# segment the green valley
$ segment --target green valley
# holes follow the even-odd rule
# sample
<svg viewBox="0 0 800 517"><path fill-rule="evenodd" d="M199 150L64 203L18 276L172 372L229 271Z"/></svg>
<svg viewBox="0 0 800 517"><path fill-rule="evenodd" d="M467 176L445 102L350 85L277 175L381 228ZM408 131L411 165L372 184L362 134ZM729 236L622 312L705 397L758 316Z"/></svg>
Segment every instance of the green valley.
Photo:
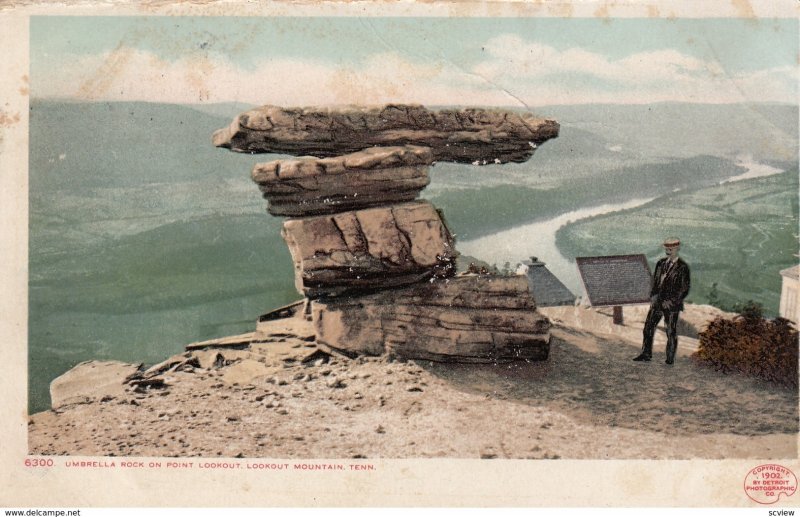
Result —
<svg viewBox="0 0 800 517"><path fill-rule="evenodd" d="M780 270L798 263L798 168L796 164L785 173L666 196L638 208L596 217L565 226L557 234L558 248L567 256L591 256L636 253L645 253L651 262L661 255L660 244L667 236L678 236L683 242L681 254L692 267L692 290L688 298L695 303L708 303L714 283L720 305L726 308L752 300L763 305L767 314L777 315L781 283Z"/></svg>

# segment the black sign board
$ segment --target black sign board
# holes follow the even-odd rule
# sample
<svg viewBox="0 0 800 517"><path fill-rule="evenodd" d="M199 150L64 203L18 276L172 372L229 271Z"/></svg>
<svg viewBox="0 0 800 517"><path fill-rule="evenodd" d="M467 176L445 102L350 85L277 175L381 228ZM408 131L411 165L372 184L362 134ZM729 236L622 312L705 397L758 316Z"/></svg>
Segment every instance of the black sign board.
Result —
<svg viewBox="0 0 800 517"><path fill-rule="evenodd" d="M619 306L629 304L649 303L651 283L651 273L645 255L627 255L592 257L576 257L577 264L586 293L592 306Z"/></svg>

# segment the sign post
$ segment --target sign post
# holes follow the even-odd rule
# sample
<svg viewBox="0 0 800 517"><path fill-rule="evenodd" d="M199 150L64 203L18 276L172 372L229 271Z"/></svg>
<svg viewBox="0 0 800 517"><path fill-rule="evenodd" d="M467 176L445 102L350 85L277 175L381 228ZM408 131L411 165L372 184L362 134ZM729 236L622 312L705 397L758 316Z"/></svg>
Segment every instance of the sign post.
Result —
<svg viewBox="0 0 800 517"><path fill-rule="evenodd" d="M645 254L638 255L625 255L590 257L578 257L576 260L583 285L591 306L596 307L613 307L613 323L619 325L623 324L623 305L650 303L649 296L651 285L651 273Z"/></svg>

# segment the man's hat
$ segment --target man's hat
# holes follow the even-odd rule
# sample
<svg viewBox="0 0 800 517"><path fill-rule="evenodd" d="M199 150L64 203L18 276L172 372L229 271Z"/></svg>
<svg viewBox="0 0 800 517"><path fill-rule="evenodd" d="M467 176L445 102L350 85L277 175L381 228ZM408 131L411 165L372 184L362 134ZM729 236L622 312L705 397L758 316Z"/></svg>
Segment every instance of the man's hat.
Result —
<svg viewBox="0 0 800 517"><path fill-rule="evenodd" d="M664 247L676 247L680 246L680 240L677 238L666 238L663 244Z"/></svg>

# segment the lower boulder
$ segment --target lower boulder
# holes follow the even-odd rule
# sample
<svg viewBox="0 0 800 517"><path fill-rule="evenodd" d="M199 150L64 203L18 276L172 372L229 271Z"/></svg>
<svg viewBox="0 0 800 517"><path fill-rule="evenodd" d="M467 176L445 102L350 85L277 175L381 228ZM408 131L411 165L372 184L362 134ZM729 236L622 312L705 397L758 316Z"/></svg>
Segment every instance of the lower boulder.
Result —
<svg viewBox="0 0 800 517"><path fill-rule="evenodd" d="M312 303L312 315L318 343L349 355L379 355L389 352L409 358L459 362L492 362L514 360L546 360L549 354L550 321L536 310L536 305L529 293L527 279L523 276L464 275L445 279L433 278L427 282L368 295L317 300Z"/></svg>

